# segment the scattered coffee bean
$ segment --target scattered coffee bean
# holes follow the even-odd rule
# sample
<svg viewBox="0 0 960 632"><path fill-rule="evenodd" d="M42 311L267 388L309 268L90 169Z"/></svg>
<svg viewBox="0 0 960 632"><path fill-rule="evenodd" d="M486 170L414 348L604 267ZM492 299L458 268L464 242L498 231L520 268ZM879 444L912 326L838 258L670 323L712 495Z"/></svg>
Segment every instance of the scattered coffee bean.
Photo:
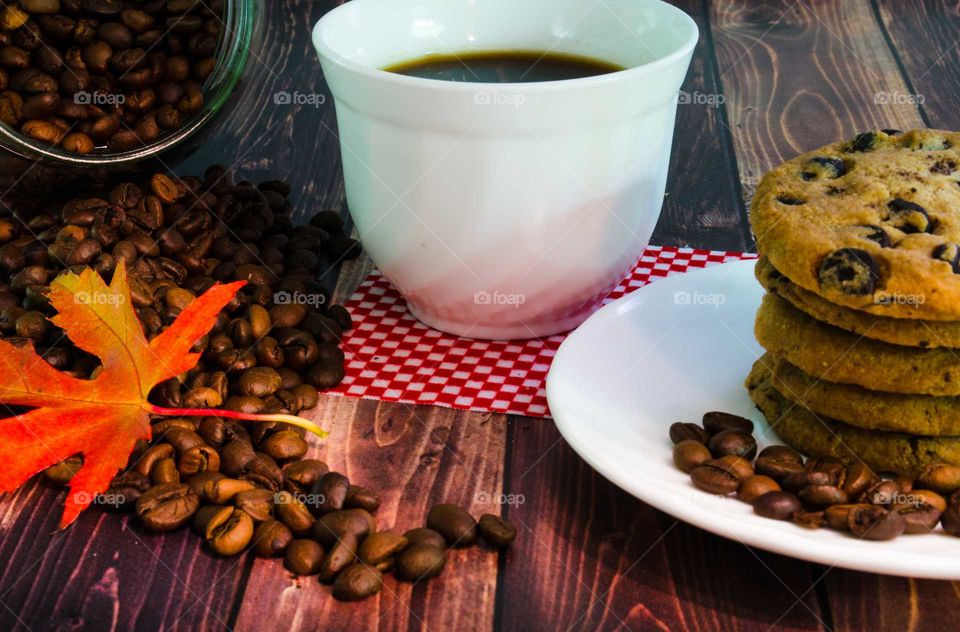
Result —
<svg viewBox="0 0 960 632"><path fill-rule="evenodd" d="M333 596L337 599L343 601L356 601L364 599L378 593L382 586L383 576L380 571L365 564L354 563L343 569L337 576L333 586Z"/></svg>
<svg viewBox="0 0 960 632"><path fill-rule="evenodd" d="M427 515L427 527L436 531L442 535L450 547L461 547L468 546L476 542L478 535L477 522L466 510L454 504L442 503L434 506Z"/></svg>
<svg viewBox="0 0 960 632"><path fill-rule="evenodd" d="M256 527L253 537L255 553L262 557L276 557L284 554L287 548L293 540L293 535L287 527L281 523L275 520L267 520Z"/></svg>
<svg viewBox="0 0 960 632"><path fill-rule="evenodd" d="M319 573L324 563L326 556L320 544L313 540L307 539L295 539L286 546L284 563L286 568L297 575L315 575Z"/></svg>
<svg viewBox="0 0 960 632"><path fill-rule="evenodd" d="M879 506L870 506L866 507L858 506L851 509L848 515L848 527L853 534L860 538L870 540L892 540L904 532L907 524L905 518L897 511L891 511Z"/></svg>
<svg viewBox="0 0 960 632"><path fill-rule="evenodd" d="M687 440L692 440L705 445L709 438L707 431L699 425L692 423L678 422L671 425L669 432L670 439L675 445Z"/></svg>
<svg viewBox="0 0 960 632"><path fill-rule="evenodd" d="M136 505L136 514L143 524L152 531L162 532L175 530L187 524L200 505L200 500L187 484L175 483L169 483L152 487L140 495Z"/></svg>
<svg viewBox="0 0 960 632"><path fill-rule="evenodd" d="M515 538L517 533L516 528L510 523L496 515L490 513L481 515L478 525L480 536L486 541L495 546L500 547L508 546Z"/></svg>
<svg viewBox="0 0 960 632"><path fill-rule="evenodd" d="M730 494L736 492L740 482L734 471L720 463L714 461L699 465L690 472L692 482L699 488L712 494Z"/></svg>
<svg viewBox="0 0 960 632"><path fill-rule="evenodd" d="M703 428L712 435L727 430L733 430L745 433L750 435L754 430L754 424L748 419L732 414L716 411L704 413L702 420Z"/></svg>
<svg viewBox="0 0 960 632"><path fill-rule="evenodd" d="M724 430L715 434L709 439L708 446L711 453L714 457L720 457L730 455L743 457L747 459L751 459L756 455L757 449L756 441L751 434L737 430Z"/></svg>
<svg viewBox="0 0 960 632"><path fill-rule="evenodd" d="M763 517L778 520L788 520L792 518L793 514L801 510L802 506L799 498L793 494L782 491L770 491L756 498L753 502L754 512Z"/></svg>
<svg viewBox="0 0 960 632"><path fill-rule="evenodd" d="M673 460L676 467L685 473L689 473L695 467L712 458L710 450L702 443L698 441L690 439L685 439L675 445L673 451Z"/></svg>
<svg viewBox="0 0 960 632"><path fill-rule="evenodd" d="M435 577L441 573L446 563L446 550L427 544L415 544L407 547L396 559L395 573L398 579L415 582Z"/></svg>
<svg viewBox="0 0 960 632"><path fill-rule="evenodd" d="M771 491L780 491L780 486L770 477L763 475L753 475L740 480L737 490L737 498L742 501L752 504L755 499Z"/></svg>
<svg viewBox="0 0 960 632"><path fill-rule="evenodd" d="M410 545L419 544L428 545L443 549L447 546L446 541L443 536L438 531L425 527L411 529L404 533L404 536L408 541Z"/></svg>

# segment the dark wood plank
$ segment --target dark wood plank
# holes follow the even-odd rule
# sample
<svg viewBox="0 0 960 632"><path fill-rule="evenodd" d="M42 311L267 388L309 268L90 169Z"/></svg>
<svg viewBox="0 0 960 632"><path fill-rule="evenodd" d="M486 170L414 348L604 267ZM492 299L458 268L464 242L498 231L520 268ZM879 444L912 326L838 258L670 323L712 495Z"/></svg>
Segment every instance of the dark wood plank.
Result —
<svg viewBox="0 0 960 632"><path fill-rule="evenodd" d="M858 631L866 629L889 630L946 630L956 628L956 613L960 605L960 594L957 582L910 579L858 573L841 569L835 569L823 578L830 600L836 630Z"/></svg>
<svg viewBox="0 0 960 632"><path fill-rule="evenodd" d="M886 31L888 41L899 60L908 81L908 90L902 97L908 101L912 99L930 127L948 129L960 129L960 73L956 72L960 59L960 49L956 44L960 36L960 14L953 3L918 0L875 0L875 8Z"/></svg>
<svg viewBox="0 0 960 632"><path fill-rule="evenodd" d="M96 510L87 511L68 531L56 532L64 491L51 488L41 481L34 481L0 501L0 553L4 562L0 574L0 630L88 629L116 630L194 629L226 629L233 604L241 593L246 559L218 560L201 551L199 538L185 531L160 537L145 533L126 518ZM217 590L207 591L215 582Z"/></svg>
<svg viewBox="0 0 960 632"><path fill-rule="evenodd" d="M532 630L561 629L590 630L715 630L822 629L821 616L815 592L809 590L815 579L809 564L746 549L743 545L711 535L651 509L609 483L587 465L566 445L552 423L511 417L510 434L511 456L505 490L524 502L506 506L508 517L521 531L502 568L500 613L503 629Z"/></svg>
<svg viewBox="0 0 960 632"><path fill-rule="evenodd" d="M712 23L717 55L745 198L749 200L761 174L794 155L866 130L889 127L907 129L923 125L916 108L909 104L885 102L879 95L905 94L908 89L867 0L836 2L718 0L712 3Z"/></svg>
<svg viewBox="0 0 960 632"><path fill-rule="evenodd" d="M438 502L454 502L470 509L474 515L499 510L494 501L502 492L506 417L447 409L332 397L323 399L317 415L332 434L317 450L317 456L358 483L380 491L384 503L377 513L378 529L400 531L423 525L428 507ZM277 560L257 560L251 573L235 629L240 630L287 629L294 630L336 629L391 630L492 630L497 576L497 553L481 547L452 551L441 579L414 585L387 578L381 594L359 605L337 602L315 578L293 578Z"/></svg>
<svg viewBox="0 0 960 632"><path fill-rule="evenodd" d="M652 244L690 246L743 251L753 248L749 230L723 101L725 97L719 81L716 61L712 53L710 27L706 12L706 0L672 0L673 4L690 14L697 23L701 34L679 99L670 167L662 215L652 238Z"/></svg>

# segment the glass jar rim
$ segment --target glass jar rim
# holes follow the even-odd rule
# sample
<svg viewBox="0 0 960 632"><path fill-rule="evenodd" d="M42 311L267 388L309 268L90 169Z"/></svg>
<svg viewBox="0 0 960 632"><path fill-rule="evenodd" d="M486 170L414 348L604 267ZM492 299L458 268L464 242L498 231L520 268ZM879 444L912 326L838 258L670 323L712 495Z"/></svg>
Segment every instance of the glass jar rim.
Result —
<svg viewBox="0 0 960 632"><path fill-rule="evenodd" d="M226 0L223 21L224 33L216 53L217 64L203 86L205 101L202 110L187 121L183 126L151 143L131 150L94 152L89 154L81 154L70 152L30 139L5 123L0 123L0 146L24 158L32 160L44 160L65 166L88 167L105 167L127 165L162 153L178 145L207 123L221 108L230 96L239 81L248 59L260 0Z"/></svg>

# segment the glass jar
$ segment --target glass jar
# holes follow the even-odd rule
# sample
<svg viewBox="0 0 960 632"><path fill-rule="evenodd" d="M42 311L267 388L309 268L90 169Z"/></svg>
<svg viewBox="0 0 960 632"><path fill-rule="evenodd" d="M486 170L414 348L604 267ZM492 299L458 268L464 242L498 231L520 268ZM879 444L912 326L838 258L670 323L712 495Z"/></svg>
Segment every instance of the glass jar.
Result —
<svg viewBox="0 0 960 632"><path fill-rule="evenodd" d="M6 124L0 123L0 200L9 196L16 200L21 194L40 195L79 177L101 180L115 173L134 169L136 164L169 152L176 147L176 155L186 151L198 141L201 129L219 113L236 87L248 60L252 43L257 38L259 19L263 15L262 0L226 0L224 4L223 33L216 54L217 64L203 86L205 100L203 109L177 129L158 138L155 142L125 151L96 150L88 154L77 154L41 143L25 136Z"/></svg>

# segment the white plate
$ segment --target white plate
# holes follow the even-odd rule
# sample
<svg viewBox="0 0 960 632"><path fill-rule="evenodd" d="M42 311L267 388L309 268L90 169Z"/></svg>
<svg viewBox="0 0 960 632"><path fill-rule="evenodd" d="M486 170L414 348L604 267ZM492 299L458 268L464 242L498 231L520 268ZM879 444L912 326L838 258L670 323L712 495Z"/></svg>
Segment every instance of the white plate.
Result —
<svg viewBox="0 0 960 632"><path fill-rule="evenodd" d="M579 455L607 479L645 502L691 524L742 543L808 561L869 572L951 580L960 579L960 541L942 532L904 536L888 542L865 541L830 529L811 530L756 516L748 504L699 491L672 463L672 445L668 437L668 425L679 420L699 422L704 411L721 410L752 418L761 447L780 442L749 398L743 384L754 360L763 352L752 335L754 316L763 292L753 277L754 261L739 261L660 279L599 310L564 341L553 362L546 388L550 409L562 435Z"/></svg>

